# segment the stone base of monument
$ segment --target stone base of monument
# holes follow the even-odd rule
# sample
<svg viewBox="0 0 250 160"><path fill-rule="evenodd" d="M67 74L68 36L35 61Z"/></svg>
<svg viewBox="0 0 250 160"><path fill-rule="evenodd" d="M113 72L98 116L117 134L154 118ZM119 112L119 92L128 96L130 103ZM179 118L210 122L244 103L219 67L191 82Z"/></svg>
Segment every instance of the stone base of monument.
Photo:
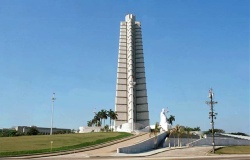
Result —
<svg viewBox="0 0 250 160"><path fill-rule="evenodd" d="M156 137L154 136L150 137L147 139L143 141L141 141L138 143L123 147L119 148L117 148L117 153L125 153L129 154L136 153L140 153L152 150L156 148L158 147L156 146L159 146L162 142L165 143L165 140L164 142L166 135L167 137L167 132L163 132L159 133ZM165 146L167 145L165 144L161 144Z"/></svg>
<svg viewBox="0 0 250 160"><path fill-rule="evenodd" d="M134 127L132 130L132 124L130 123L124 123L124 124L117 126L115 126L115 131L120 132L148 132L150 131L150 127L149 126L145 127L145 126L139 123L134 123L134 124L133 128Z"/></svg>
<svg viewBox="0 0 250 160"><path fill-rule="evenodd" d="M166 132L172 129L172 126L170 124L166 123L159 126L160 128L161 126L161 131L166 131Z"/></svg>

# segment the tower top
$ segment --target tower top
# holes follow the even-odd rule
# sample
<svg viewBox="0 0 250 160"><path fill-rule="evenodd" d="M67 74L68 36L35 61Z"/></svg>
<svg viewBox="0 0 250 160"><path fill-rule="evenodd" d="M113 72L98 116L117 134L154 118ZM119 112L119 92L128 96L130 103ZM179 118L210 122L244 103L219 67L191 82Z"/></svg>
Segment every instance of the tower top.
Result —
<svg viewBox="0 0 250 160"><path fill-rule="evenodd" d="M129 21L127 20L131 19L135 21L135 15L131 14L127 14L125 17L125 21Z"/></svg>

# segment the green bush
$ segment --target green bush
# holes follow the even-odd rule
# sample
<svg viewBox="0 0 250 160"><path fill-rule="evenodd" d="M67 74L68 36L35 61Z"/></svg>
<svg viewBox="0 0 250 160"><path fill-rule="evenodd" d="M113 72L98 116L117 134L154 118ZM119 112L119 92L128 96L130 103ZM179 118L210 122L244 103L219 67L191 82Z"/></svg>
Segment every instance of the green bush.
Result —
<svg viewBox="0 0 250 160"><path fill-rule="evenodd" d="M15 130L3 130L0 135L0 137L11 137L18 136L18 132Z"/></svg>
<svg viewBox="0 0 250 160"><path fill-rule="evenodd" d="M27 133L27 135L38 135L39 133L39 132L36 127L32 126Z"/></svg>

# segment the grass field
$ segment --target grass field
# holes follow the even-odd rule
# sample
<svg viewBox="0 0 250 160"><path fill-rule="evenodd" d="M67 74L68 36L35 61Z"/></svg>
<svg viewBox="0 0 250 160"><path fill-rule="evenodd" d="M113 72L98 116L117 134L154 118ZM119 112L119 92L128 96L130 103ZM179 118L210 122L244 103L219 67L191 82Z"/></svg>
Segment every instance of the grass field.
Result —
<svg viewBox="0 0 250 160"><path fill-rule="evenodd" d="M74 149L102 143L109 141L118 139L130 136L131 134L127 133L115 132L102 132L96 133L98 132L94 133L72 134L71 134L49 135L26 136L12 137L0 137L0 156L18 155L27 154L31 154L49 152L51 151L51 141L53 141L52 146L52 151L57 151Z"/></svg>
<svg viewBox="0 0 250 160"><path fill-rule="evenodd" d="M221 148L215 151L216 154L250 154L250 146L231 146L227 147Z"/></svg>

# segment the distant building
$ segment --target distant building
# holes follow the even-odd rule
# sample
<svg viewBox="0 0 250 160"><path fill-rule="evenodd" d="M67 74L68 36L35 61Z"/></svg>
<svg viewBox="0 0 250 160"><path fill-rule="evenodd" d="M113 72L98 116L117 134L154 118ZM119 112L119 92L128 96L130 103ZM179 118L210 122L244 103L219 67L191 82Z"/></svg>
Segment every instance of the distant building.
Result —
<svg viewBox="0 0 250 160"><path fill-rule="evenodd" d="M79 133L83 133L96 132L100 132L101 128L102 127L88 127L84 126L86 127L79 127Z"/></svg>
<svg viewBox="0 0 250 160"><path fill-rule="evenodd" d="M50 134L50 130L51 128L38 127L34 126L16 126L15 129L17 132L22 133L27 133L31 127L36 127L39 132L39 133L44 134ZM71 129L54 128L53 128L52 132L54 133L61 132L70 133L71 131Z"/></svg>

